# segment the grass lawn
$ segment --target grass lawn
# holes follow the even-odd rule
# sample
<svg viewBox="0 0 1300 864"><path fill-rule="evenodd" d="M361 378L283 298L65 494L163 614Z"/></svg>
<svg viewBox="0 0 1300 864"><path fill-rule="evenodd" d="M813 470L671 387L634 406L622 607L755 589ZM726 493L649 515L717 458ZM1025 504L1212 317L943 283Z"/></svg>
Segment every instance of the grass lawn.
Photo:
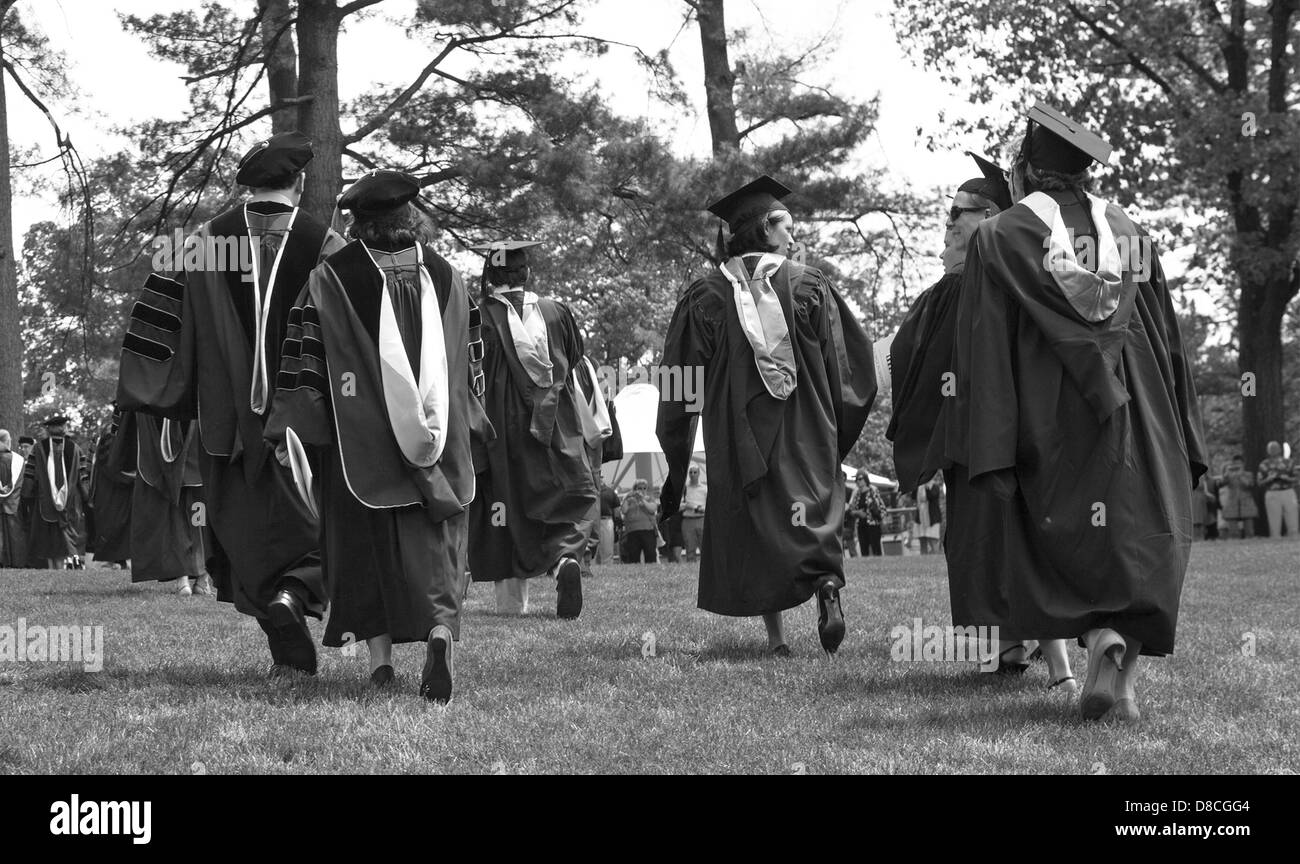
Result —
<svg viewBox="0 0 1300 864"><path fill-rule="evenodd" d="M585 610L576 623L554 619L554 585L534 582L532 614L520 617L497 616L490 585L472 588L458 648L456 695L450 707L430 706L416 696L423 646L396 648L397 692L376 696L368 687L365 651L322 650L318 678L268 682L265 640L255 623L207 597L179 598L162 585L131 586L122 571L0 571L0 623L103 625L105 656L102 672L86 673L79 663L0 662L0 773L456 772L1083 773L1295 773L1300 758L1300 545L1258 540L1196 545L1183 596L1178 651L1167 659L1146 658L1138 695L1145 720L1136 728L1081 723L1074 703L1045 690L1046 670L1037 664L1020 680L976 673L973 663L891 663L889 630L920 616L928 625L949 623L943 556L850 560L844 605L850 632L838 656L828 660L817 644L815 604L787 613L794 657L768 658L760 621L716 617L696 610L694 567L686 565L605 566L584 582ZM1082 681L1083 652L1072 646L1071 658Z"/></svg>

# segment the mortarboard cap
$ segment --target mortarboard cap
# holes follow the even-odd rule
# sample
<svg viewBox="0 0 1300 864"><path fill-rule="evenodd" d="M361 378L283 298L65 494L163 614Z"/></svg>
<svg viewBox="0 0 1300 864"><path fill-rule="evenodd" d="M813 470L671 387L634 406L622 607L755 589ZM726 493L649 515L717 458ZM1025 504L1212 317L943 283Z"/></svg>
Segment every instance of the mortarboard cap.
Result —
<svg viewBox="0 0 1300 864"><path fill-rule="evenodd" d="M300 132L292 131L277 134L260 142L248 151L240 161L236 175L236 182L241 185L256 188L282 188L288 185L293 179L313 158L312 141Z"/></svg>
<svg viewBox="0 0 1300 864"><path fill-rule="evenodd" d="M959 187L958 191L979 195L996 205L1000 211L1008 209L1012 206L1010 187L1003 169L986 159L969 151L965 151L978 165L984 177L967 180Z"/></svg>
<svg viewBox="0 0 1300 864"><path fill-rule="evenodd" d="M55 426L65 426L68 422L68 418L63 415L54 415L43 421L42 425L46 427Z"/></svg>
<svg viewBox="0 0 1300 864"><path fill-rule="evenodd" d="M1078 173L1088 168L1095 161L1105 165L1114 149L1109 143L1040 100L1028 111L1029 129L1021 149L1029 164L1036 168L1070 174Z"/></svg>
<svg viewBox="0 0 1300 864"><path fill-rule="evenodd" d="M418 196L420 188L418 181L412 176L399 171L385 170L374 170L359 179L347 189L338 200L339 209L352 211L356 215L365 217L382 215L412 201Z"/></svg>
<svg viewBox="0 0 1300 864"><path fill-rule="evenodd" d="M759 219L776 210L787 210L780 204L780 200L791 194L792 190L768 175L763 175L708 206L707 210L727 222L729 229L734 236L753 220Z"/></svg>
<svg viewBox="0 0 1300 864"><path fill-rule="evenodd" d="M527 250L542 245L541 241L517 240L501 240L470 246L471 250L486 255L488 267L514 267L523 266L527 261Z"/></svg>
<svg viewBox="0 0 1300 864"><path fill-rule="evenodd" d="M25 444L34 445L35 443L35 437L23 435L18 438L19 445Z"/></svg>

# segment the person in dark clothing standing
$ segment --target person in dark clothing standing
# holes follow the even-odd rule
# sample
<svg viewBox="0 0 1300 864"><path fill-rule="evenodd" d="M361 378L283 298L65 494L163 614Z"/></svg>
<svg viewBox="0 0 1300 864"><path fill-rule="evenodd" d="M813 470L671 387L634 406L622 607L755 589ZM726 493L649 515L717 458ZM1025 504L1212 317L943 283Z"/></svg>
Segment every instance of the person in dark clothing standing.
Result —
<svg viewBox="0 0 1300 864"><path fill-rule="evenodd" d="M863 470L857 475L856 488L850 509L856 519L859 546L862 556L882 556L882 527L885 511L885 506L878 490L870 482L867 472Z"/></svg>
<svg viewBox="0 0 1300 864"><path fill-rule="evenodd" d="M624 523L624 533L621 557L622 563L637 563L644 556L645 563L657 563L657 521L659 505L649 494L647 481L637 479L632 490L623 500L621 507Z"/></svg>

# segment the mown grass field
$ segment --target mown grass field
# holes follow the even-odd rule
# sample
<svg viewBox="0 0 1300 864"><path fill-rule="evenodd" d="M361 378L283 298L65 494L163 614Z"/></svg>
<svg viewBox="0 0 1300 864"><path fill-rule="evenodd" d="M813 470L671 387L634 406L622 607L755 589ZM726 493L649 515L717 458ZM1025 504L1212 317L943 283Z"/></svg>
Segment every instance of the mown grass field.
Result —
<svg viewBox="0 0 1300 864"><path fill-rule="evenodd" d="M132 586L122 571L0 571L0 623L103 625L106 656L102 672L88 673L77 663L0 662L0 773L478 772L487 773L761 772L770 773L1292 773L1300 763L1300 544L1258 541L1196 545L1184 593L1177 654L1162 660L1145 659L1139 696L1145 720L1136 728L1082 723L1074 703L1044 690L1046 671L1040 663L1018 680L978 674L973 664L891 662L889 631L920 616L928 625L949 623L943 556L850 560L844 602L850 633L838 656L829 660L817 645L813 604L788 614L793 658L768 657L760 621L719 618L696 610L694 567L689 565L603 566L584 582L586 609L575 623L554 619L554 586L534 583L533 612L520 618L495 615L490 585L472 588L457 654L457 695L449 707L430 706L416 696L423 647L397 647L397 692L377 696L368 686L365 653L322 649L320 676L269 682L263 675L270 660L257 624L207 597L177 598L166 585ZM1083 653L1072 646L1071 657L1082 680Z"/></svg>

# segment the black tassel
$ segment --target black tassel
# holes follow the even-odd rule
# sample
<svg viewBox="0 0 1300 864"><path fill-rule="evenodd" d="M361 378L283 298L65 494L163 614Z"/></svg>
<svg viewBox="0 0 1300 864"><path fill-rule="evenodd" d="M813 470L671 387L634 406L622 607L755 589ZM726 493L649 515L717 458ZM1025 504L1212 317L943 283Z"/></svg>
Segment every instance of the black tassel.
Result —
<svg viewBox="0 0 1300 864"><path fill-rule="evenodd" d="M716 238L715 253L717 263L721 264L727 260L727 254L725 236L723 227L719 225Z"/></svg>

